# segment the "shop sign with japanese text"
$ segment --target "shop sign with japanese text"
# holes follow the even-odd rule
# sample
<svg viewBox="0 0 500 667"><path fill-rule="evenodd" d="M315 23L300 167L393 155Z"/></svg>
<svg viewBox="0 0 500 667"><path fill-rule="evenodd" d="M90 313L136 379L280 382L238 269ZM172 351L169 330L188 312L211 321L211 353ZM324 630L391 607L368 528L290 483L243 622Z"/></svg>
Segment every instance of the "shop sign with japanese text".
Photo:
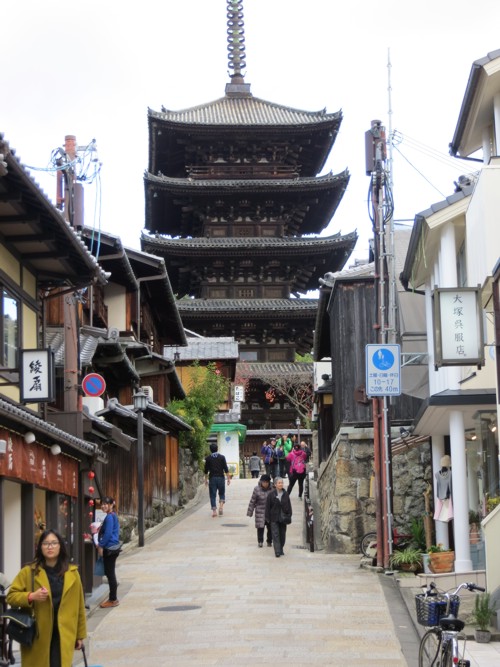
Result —
<svg viewBox="0 0 500 667"><path fill-rule="evenodd" d="M484 360L483 319L481 305L481 288L436 288L433 293L434 307L435 356L435 366L470 365L483 366Z"/></svg>
<svg viewBox="0 0 500 667"><path fill-rule="evenodd" d="M20 375L21 402L29 403L36 402L52 402L54 399L54 354L52 349L29 349L21 350L21 377Z"/></svg>

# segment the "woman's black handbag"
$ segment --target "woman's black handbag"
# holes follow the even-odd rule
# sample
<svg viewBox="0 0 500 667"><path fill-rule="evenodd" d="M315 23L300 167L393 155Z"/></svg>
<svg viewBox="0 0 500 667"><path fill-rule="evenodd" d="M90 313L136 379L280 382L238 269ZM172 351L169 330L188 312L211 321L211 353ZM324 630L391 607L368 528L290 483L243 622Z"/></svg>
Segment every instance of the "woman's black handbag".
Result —
<svg viewBox="0 0 500 667"><path fill-rule="evenodd" d="M105 556L108 556L117 555L121 552L123 544L123 542L118 542L120 543L103 548L103 552Z"/></svg>
<svg viewBox="0 0 500 667"><path fill-rule="evenodd" d="M32 644L36 634L36 623L33 611L27 611L20 608L8 609L8 610L1 615L3 619L8 621L7 628L7 633L10 638L23 645L30 647ZM31 572L31 592L34 592L34 569Z"/></svg>
<svg viewBox="0 0 500 667"><path fill-rule="evenodd" d="M8 620L7 631L9 637L23 645L30 647L32 645L36 632L36 625L34 616L29 612L27 612L22 609L8 609L2 616L3 619Z"/></svg>

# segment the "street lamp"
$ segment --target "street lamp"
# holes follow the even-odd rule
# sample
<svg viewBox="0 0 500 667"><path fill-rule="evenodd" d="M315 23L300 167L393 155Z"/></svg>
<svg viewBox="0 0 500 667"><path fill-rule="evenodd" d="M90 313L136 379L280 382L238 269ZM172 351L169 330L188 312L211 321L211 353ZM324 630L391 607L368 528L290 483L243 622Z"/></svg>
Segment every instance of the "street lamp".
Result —
<svg viewBox="0 0 500 667"><path fill-rule="evenodd" d="M138 446L137 457L138 487L138 547L144 547L144 531L145 527L144 516L144 441L143 412L147 409L148 400L147 396L141 389L134 393L133 398L134 408L137 414L137 442Z"/></svg>
<svg viewBox="0 0 500 667"><path fill-rule="evenodd" d="M300 446L300 430L301 422L300 417L297 417L295 421L295 422L297 429L297 442Z"/></svg>

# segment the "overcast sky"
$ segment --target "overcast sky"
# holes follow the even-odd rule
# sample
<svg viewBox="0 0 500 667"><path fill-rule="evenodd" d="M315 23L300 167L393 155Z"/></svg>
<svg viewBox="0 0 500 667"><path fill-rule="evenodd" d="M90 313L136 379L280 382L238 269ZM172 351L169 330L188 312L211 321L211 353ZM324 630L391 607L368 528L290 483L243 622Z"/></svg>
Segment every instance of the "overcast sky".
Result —
<svg viewBox="0 0 500 667"><path fill-rule="evenodd" d="M404 136L394 155L395 219L408 219L453 192L453 181L476 165L446 158L473 61L500 47L500 0L422 0L418 3L393 0L339 2L335 0L244 0L247 65L245 79L255 97L306 110L343 111L344 119L325 171L341 172L347 167L352 175L348 189L326 233L358 231L360 237L354 256L365 259L372 233L366 203L369 180L365 173L364 136L373 119L380 119L389 128L388 51L391 59L392 129ZM0 129L24 164L45 169L53 150L63 144L65 134L75 134L80 146L96 138L101 167L101 217L95 213L96 185L86 185L86 224L120 236L126 246L137 248L144 223L144 171L147 167L147 107L177 110L222 98L227 80L226 0L143 0L136 4L116 0L7 0L2 7L2 69L0 95ZM55 176L42 171L31 172L50 198L55 198Z"/></svg>

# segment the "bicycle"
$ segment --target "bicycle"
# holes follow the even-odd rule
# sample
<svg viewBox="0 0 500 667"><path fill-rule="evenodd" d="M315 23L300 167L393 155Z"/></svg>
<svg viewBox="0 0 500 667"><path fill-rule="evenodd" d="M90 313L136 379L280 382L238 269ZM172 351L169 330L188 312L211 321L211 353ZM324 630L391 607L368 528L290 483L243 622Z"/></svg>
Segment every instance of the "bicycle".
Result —
<svg viewBox="0 0 500 667"><path fill-rule="evenodd" d="M377 555L377 533L374 531L365 534L361 540L360 549L364 556L374 559ZM409 534L401 534L397 532L397 529L393 529L393 546L399 549L403 549L410 545L413 536Z"/></svg>
<svg viewBox="0 0 500 667"><path fill-rule="evenodd" d="M0 667L6 667L15 664L15 658L13 654L13 643L7 633L7 627L8 621L2 617L7 610L6 595L6 590L9 585L3 573L0 573Z"/></svg>
<svg viewBox="0 0 500 667"><path fill-rule="evenodd" d="M453 593L438 591L434 583L431 583L424 593L416 595L416 601L417 619L420 624L430 628L422 636L419 648L419 667L470 667L470 661L464 658L466 638L462 633L465 623L457 617L460 604L459 590L465 589L472 591L484 591L485 589L473 583L461 583Z"/></svg>

